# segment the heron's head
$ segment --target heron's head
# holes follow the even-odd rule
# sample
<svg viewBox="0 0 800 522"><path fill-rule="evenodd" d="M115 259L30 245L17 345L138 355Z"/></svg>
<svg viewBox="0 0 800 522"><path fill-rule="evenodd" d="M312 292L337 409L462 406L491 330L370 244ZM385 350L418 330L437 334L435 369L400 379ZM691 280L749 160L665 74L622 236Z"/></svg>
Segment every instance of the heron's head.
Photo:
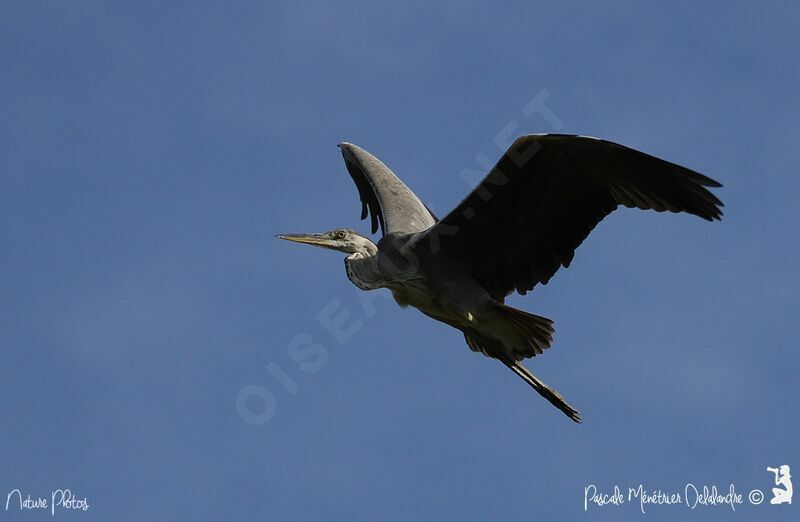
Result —
<svg viewBox="0 0 800 522"><path fill-rule="evenodd" d="M367 255L372 255L376 254L378 250L376 245L368 238L351 229L340 228L319 234L283 234L275 236L281 239L303 243L347 253L349 254L360 253Z"/></svg>

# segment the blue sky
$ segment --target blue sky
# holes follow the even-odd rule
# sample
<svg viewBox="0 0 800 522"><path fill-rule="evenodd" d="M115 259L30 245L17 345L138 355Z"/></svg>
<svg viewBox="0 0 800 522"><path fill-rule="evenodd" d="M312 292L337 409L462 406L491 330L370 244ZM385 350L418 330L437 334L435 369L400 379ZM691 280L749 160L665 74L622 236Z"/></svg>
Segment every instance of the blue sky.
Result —
<svg viewBox="0 0 800 522"><path fill-rule="evenodd" d="M765 466L800 465L797 386L800 293L797 141L800 106L796 4L728 2L612 3L501 2L400 5L394 2L306 3L106 2L28 2L6 5L0 23L0 224L0 344L0 490L48 497L56 488L69 488L90 502L89 512L56 514L72 520L488 520L619 519L790 520L797 506L749 505L747 491L772 487ZM585 424L574 425L499 364L469 352L458 332L397 306L382 292L360 295L346 279L340 255L276 241L273 234L347 227L368 231L335 143L351 140L382 157L438 214L445 214L471 187L462 174L500 156L495 137L506 128L521 133L554 131L602 136L696 169L724 183L725 219L713 225L692 217L623 210L606 219L579 249L572 267L512 305L555 319L555 345L530 366L583 412ZM582 510L585 485L682 491L687 482L737 488L746 497L733 516L727 507L652 506L643 517L633 505ZM240 413L265 407L255 395L236 407L241 390L255 390L275 408L268 422L254 426ZM304 367L291 356L311 342L325 358ZM555 119L522 111L536 95L544 95ZM45 520L50 514L0 509L0 520ZM317 317L341 314L350 334L342 338Z"/></svg>

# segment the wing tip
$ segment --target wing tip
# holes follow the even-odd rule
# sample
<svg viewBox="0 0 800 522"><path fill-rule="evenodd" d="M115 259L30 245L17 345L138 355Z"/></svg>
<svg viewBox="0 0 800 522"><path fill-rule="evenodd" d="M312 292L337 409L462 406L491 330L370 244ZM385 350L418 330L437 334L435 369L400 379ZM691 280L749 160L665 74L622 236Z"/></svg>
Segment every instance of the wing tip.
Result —
<svg viewBox="0 0 800 522"><path fill-rule="evenodd" d="M341 142L337 144L337 146L347 161L348 159L353 160L355 159L355 155L353 150L355 146L354 144L347 142Z"/></svg>

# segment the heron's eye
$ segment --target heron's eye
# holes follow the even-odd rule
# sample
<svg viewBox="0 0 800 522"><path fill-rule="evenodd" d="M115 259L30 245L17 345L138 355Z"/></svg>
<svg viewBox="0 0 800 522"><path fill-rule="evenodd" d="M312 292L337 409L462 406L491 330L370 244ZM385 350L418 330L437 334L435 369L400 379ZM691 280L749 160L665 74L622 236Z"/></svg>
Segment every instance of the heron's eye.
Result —
<svg viewBox="0 0 800 522"><path fill-rule="evenodd" d="M336 237L340 239L344 239L346 236L346 232L344 231L337 231L336 233Z"/></svg>

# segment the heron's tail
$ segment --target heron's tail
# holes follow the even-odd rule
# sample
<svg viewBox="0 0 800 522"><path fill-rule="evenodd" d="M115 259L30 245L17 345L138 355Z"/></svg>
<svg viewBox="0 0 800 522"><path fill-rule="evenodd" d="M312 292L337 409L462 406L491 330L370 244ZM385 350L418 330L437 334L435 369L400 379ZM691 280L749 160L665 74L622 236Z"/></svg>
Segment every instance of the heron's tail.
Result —
<svg viewBox="0 0 800 522"><path fill-rule="evenodd" d="M559 393L539 379L529 370L519 362L501 359L502 362L524 380L542 396L568 416L569 418L578 423L583 422L579 412L567 403Z"/></svg>
<svg viewBox="0 0 800 522"><path fill-rule="evenodd" d="M518 331L520 335L524 338L527 345L522 350L518 347L506 346L506 348L514 349L514 359L517 360L524 358L532 357L538 354L542 354L545 349L549 348L552 342L554 330L553 325L553 321L547 318L533 314L498 303L496 304L497 309L510 325Z"/></svg>

